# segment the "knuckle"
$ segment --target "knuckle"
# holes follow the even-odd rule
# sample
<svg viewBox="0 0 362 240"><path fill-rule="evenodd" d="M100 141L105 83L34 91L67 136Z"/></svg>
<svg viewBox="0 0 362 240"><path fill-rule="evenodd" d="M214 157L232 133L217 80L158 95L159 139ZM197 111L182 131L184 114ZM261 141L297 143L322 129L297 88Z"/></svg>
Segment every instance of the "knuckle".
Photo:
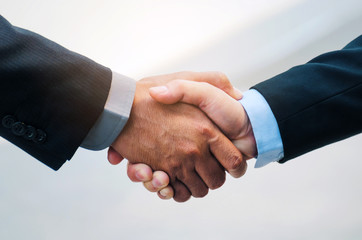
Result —
<svg viewBox="0 0 362 240"><path fill-rule="evenodd" d="M176 202L184 202L188 200L191 196L191 194L189 190L182 184L177 180L172 182L172 186L174 190L174 197L173 197Z"/></svg>
<svg viewBox="0 0 362 240"><path fill-rule="evenodd" d="M217 178L215 177L210 183L210 189L214 190L221 187L225 182L226 180L226 175L224 171L223 174L217 177Z"/></svg>
<svg viewBox="0 0 362 240"><path fill-rule="evenodd" d="M232 86L227 76L222 72L216 72L218 81L217 80L218 87L225 90L225 89L229 89L233 87Z"/></svg>
<svg viewBox="0 0 362 240"><path fill-rule="evenodd" d="M209 138L213 136L214 134L214 130L211 126L210 124L199 124L197 127L198 130L201 135L207 137L205 138Z"/></svg>
<svg viewBox="0 0 362 240"><path fill-rule="evenodd" d="M205 88L203 89L210 87L211 86L210 83L206 82L196 82L198 83L194 83L196 84L200 86L202 87L200 88Z"/></svg>
<svg viewBox="0 0 362 240"><path fill-rule="evenodd" d="M193 146L189 148L188 148L185 153L186 157L190 160L194 160L193 161L201 157L201 151L197 146Z"/></svg>
<svg viewBox="0 0 362 240"><path fill-rule="evenodd" d="M193 192L193 197L197 198L201 198L206 196L208 194L209 190L209 189L205 187L205 188L198 189L198 191L194 193Z"/></svg>
<svg viewBox="0 0 362 240"><path fill-rule="evenodd" d="M232 155L229 160L229 170L236 170L240 168L243 164L243 160L241 156Z"/></svg>
<svg viewBox="0 0 362 240"><path fill-rule="evenodd" d="M228 79L225 73L221 72L222 71L217 71L216 73L218 76L221 82L222 81L225 82L223 81L228 81Z"/></svg>
<svg viewBox="0 0 362 240"><path fill-rule="evenodd" d="M177 202L184 202L190 199L191 195L192 194L186 193L177 193L176 195L175 193L174 200Z"/></svg>
<svg viewBox="0 0 362 240"><path fill-rule="evenodd" d="M192 74L196 74L194 72L190 71L178 71L180 72L176 72L175 75L176 78L185 78L187 79L188 77L194 75Z"/></svg>
<svg viewBox="0 0 362 240"><path fill-rule="evenodd" d="M178 90L182 91L184 86L184 81L180 79L176 79L171 82L167 84L175 89L179 89Z"/></svg>
<svg viewBox="0 0 362 240"><path fill-rule="evenodd" d="M177 161L172 161L172 163L169 163L168 169L167 170L165 169L166 173L167 172L170 179L170 181L174 181L178 175L183 176L183 172L180 170L182 169L181 162Z"/></svg>
<svg viewBox="0 0 362 240"><path fill-rule="evenodd" d="M218 76L219 76L220 82L224 83L226 85L230 85L230 82L228 78L225 73L221 72L217 72Z"/></svg>

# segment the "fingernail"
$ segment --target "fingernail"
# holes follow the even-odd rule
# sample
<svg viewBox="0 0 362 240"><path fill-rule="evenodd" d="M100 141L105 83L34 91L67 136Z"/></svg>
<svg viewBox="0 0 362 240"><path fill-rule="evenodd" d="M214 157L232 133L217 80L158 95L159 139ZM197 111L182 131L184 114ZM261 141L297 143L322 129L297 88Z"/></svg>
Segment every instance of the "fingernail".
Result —
<svg viewBox="0 0 362 240"><path fill-rule="evenodd" d="M166 198L168 197L168 192L167 188L165 188L159 191L160 195L161 195Z"/></svg>
<svg viewBox="0 0 362 240"><path fill-rule="evenodd" d="M241 91L234 87L234 91L236 95L236 97L239 101L241 99L243 95Z"/></svg>
<svg viewBox="0 0 362 240"><path fill-rule="evenodd" d="M169 89L165 86L159 86L157 87L153 87L149 89L151 91L156 94L165 94L168 90Z"/></svg>

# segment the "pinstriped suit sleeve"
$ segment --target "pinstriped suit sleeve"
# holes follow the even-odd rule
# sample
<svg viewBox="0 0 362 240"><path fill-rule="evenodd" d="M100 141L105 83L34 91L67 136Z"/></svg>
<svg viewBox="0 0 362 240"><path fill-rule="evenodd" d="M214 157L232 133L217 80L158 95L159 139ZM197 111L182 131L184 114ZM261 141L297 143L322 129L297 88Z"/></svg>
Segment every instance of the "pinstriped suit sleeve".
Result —
<svg viewBox="0 0 362 240"><path fill-rule="evenodd" d="M0 118L3 122L0 126L0 136L11 142L48 166L56 170L72 157L102 113L107 99L111 84L112 76L111 70L85 57L71 51L35 33L13 26L0 15Z"/></svg>

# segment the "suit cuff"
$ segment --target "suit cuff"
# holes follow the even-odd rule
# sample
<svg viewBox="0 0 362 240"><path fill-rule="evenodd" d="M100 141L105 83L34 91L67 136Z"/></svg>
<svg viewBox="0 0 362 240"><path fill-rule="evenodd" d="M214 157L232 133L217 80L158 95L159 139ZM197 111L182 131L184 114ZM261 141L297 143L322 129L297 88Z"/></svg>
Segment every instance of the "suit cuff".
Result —
<svg viewBox="0 0 362 240"><path fill-rule="evenodd" d="M269 105L263 96L255 89L252 89L245 92L240 102L243 106L248 116L253 129L254 136L256 141L257 149L258 153L257 160L255 164L255 168L259 168L264 166L269 163L277 161L283 158L284 154L283 145L277 122L271 109Z"/></svg>
<svg viewBox="0 0 362 240"><path fill-rule="evenodd" d="M129 117L133 102L136 86L136 81L132 79L117 73L112 72L112 81L111 86L107 100L103 112L95 124L89 132L87 136L81 145L81 147L91 150L100 150L104 149L108 147L113 143L120 133L125 125Z"/></svg>

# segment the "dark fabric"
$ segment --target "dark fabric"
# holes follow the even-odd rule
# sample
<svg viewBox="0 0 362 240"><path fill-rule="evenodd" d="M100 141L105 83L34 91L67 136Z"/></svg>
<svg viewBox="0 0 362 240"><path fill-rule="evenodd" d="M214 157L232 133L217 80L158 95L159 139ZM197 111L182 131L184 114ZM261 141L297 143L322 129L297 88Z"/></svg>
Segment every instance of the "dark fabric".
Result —
<svg viewBox="0 0 362 240"><path fill-rule="evenodd" d="M281 135L284 147L284 153L285 157L280 162L282 163L305 153L329 144L349 137L362 132L362 35L340 50L328 53L317 57L305 64L291 69L266 81L260 83L253 87L263 95L269 104L277 120Z"/></svg>
<svg viewBox="0 0 362 240"><path fill-rule="evenodd" d="M13 26L0 15L0 120L9 115L13 116L19 121L46 132L46 142L38 143L14 135L10 129L0 126L0 135L55 170L59 169L64 162L70 159L102 112L108 95L112 76L110 69L104 67L80 55L70 51L49 40L29 31Z"/></svg>

